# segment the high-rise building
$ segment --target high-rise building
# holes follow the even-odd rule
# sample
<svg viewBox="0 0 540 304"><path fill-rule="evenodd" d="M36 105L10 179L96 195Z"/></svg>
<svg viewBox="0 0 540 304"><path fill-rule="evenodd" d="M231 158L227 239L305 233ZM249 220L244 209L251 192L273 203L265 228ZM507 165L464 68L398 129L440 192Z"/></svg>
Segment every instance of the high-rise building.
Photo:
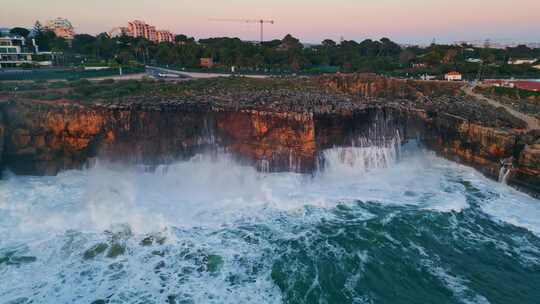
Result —
<svg viewBox="0 0 540 304"><path fill-rule="evenodd" d="M174 42L174 36L170 31L166 30L159 30L156 32L157 42Z"/></svg>
<svg viewBox="0 0 540 304"><path fill-rule="evenodd" d="M144 21L138 20L133 20L135 21L128 22L127 32L129 36L136 37L142 37L148 40L153 41L157 41L156 33L156 29L155 27L145 23Z"/></svg>
<svg viewBox="0 0 540 304"><path fill-rule="evenodd" d="M64 18L55 18L57 19L49 20L45 26L45 29L52 31L57 35L55 36L61 37L68 40L72 40L75 34L74 28L73 27L69 20L68 20Z"/></svg>
<svg viewBox="0 0 540 304"><path fill-rule="evenodd" d="M120 27L112 30L110 34L115 33L118 35L118 31L132 37L142 37L150 41L157 42L174 42L174 35L170 31L164 30L156 30L156 27L148 24L141 20L134 20L129 22L127 28Z"/></svg>

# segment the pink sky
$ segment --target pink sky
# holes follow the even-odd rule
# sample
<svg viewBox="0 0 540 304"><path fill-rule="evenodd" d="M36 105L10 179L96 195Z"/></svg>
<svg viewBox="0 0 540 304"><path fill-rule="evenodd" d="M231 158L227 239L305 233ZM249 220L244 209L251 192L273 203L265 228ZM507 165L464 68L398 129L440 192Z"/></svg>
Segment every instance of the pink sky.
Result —
<svg viewBox="0 0 540 304"><path fill-rule="evenodd" d="M214 36L235 36L245 39L258 40L258 26L254 24L210 22L210 18L225 18L274 19L276 24L266 26L266 38L280 38L289 32L307 42L318 42L325 38L338 40L342 36L346 39L360 40L385 36L400 42L429 42L434 38L442 42L451 42L459 40L508 39L519 41L540 41L540 0L375 0L371 1L359 0L257 0L84 0L30 0L22 1L0 0L0 26L31 26L37 18L42 21L60 16L68 18L79 32L99 33L124 24L130 19L141 19L162 29L169 29L176 33L182 33L199 38Z"/></svg>

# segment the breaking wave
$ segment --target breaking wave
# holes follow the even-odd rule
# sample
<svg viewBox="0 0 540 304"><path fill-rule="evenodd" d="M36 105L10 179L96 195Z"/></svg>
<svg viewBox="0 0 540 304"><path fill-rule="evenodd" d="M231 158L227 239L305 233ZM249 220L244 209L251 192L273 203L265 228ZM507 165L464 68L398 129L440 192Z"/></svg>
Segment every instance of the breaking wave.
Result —
<svg viewBox="0 0 540 304"><path fill-rule="evenodd" d="M0 182L0 296L1 303L367 303L506 303L510 302L533 303L540 297L536 287L540 285L540 202L507 186L487 179L473 169L441 159L411 143L402 148L398 137L391 137L379 144L360 143L348 148L338 147L324 151L324 168L312 176L292 173L261 173L250 167L240 165L227 155L200 155L190 160L150 169L142 166L125 167L98 161L90 170L67 171L53 177L9 176Z"/></svg>

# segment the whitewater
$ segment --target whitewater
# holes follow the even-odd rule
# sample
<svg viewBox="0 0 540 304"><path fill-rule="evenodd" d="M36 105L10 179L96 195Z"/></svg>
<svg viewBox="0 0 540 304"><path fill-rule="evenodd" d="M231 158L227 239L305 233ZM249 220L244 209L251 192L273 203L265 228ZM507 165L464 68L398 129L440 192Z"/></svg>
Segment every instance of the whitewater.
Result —
<svg viewBox="0 0 540 304"><path fill-rule="evenodd" d="M540 201L501 183L488 179L474 169L445 160L411 142L401 147L398 140L384 146L338 147L323 151L324 167L314 174L266 173L241 164L225 153L198 155L189 160L155 167L122 165L99 160L90 169L65 171L55 176L15 176L7 172L0 185L0 303L537 303L540 293Z"/></svg>

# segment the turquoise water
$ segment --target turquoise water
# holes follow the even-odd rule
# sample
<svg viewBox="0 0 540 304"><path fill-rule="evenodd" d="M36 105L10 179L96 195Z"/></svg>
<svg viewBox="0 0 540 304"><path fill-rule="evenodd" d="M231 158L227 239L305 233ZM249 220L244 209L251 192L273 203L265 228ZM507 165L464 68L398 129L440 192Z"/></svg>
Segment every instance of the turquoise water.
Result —
<svg viewBox="0 0 540 304"><path fill-rule="evenodd" d="M409 146L399 156L375 149L333 149L326 152L327 165L324 171L312 176L287 173L264 174L235 163L226 156L213 157L199 156L192 160L150 170L140 167L124 168L102 162L86 171L68 171L54 177L10 176L0 183L0 303L538 303L540 290L540 201L484 177L471 168L455 164Z"/></svg>

